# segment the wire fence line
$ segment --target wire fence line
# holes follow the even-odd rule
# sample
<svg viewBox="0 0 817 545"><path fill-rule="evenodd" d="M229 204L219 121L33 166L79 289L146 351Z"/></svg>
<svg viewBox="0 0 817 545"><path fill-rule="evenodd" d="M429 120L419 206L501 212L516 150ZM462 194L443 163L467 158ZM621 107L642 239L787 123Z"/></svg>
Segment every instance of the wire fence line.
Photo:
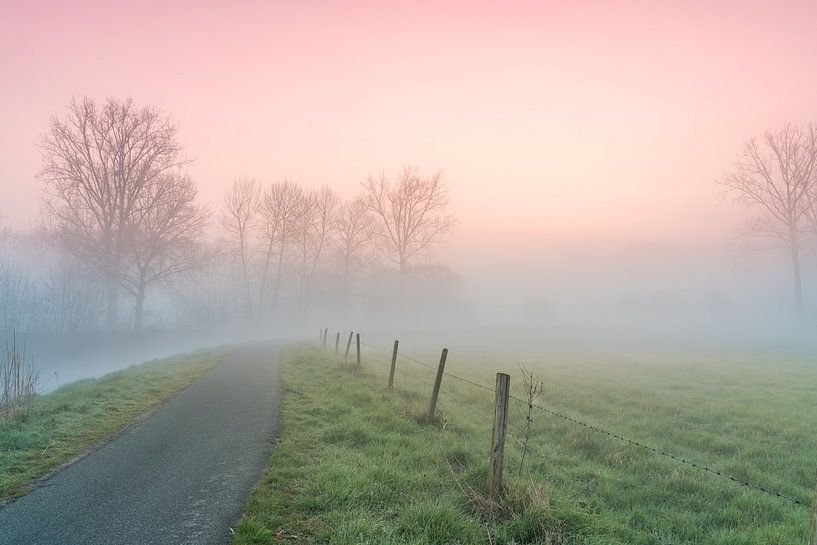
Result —
<svg viewBox="0 0 817 545"><path fill-rule="evenodd" d="M624 436L620 434L583 421L564 413L529 401L505 392L505 400L512 400L517 404L572 423L596 434L603 435L650 453L697 470L703 475L722 479L736 485L797 507L809 509L811 503L783 493L736 477L725 472L639 441ZM667 537L665 532L659 533L655 528L643 527L639 521L627 521L623 524L634 531L649 535L653 545L681 545L674 537ZM398 357L437 373L439 366L408 355L398 350L385 348L360 341L360 345ZM499 391L471 379L457 375L443 369L441 376L449 377L483 391L499 396ZM814 528L817 518L817 490L815 490L814 504L811 508L811 519L809 531L809 544L817 544L817 532ZM532 442L527 445L528 449L536 451L547 459L547 454L542 451L536 443ZM512 437L512 442L521 443L509 428L508 432ZM440 387L439 389L454 398L453 394ZM401 372L401 367L395 366L394 371ZM436 389L431 399L436 402ZM360 356L358 348L358 364ZM390 363L383 361L386 366Z"/></svg>
<svg viewBox="0 0 817 545"><path fill-rule="evenodd" d="M638 448L658 455L708 474L714 477L719 477L746 488L791 504L808 509L810 506L809 502L803 501L761 485L757 485L706 465L690 460L685 457L676 455L659 448L628 438L617 433L580 420L565 414L534 403L533 408L554 417L565 420L599 434L604 435ZM495 389L469 379L444 371L443 375L473 386L493 393ZM407 360L435 371L438 367L402 353L398 349L397 354ZM361 345L392 354L393 350L361 342ZM528 401L517 396L509 395L510 399L528 406Z"/></svg>
<svg viewBox="0 0 817 545"><path fill-rule="evenodd" d="M648 527L641 527L629 526L634 530L648 534L655 540L654 545L678 545L678 543L673 541L667 541L665 537L660 535L656 530ZM484 391L488 392L492 397L495 393L494 389L486 386L475 381L446 372L443 375L460 381ZM403 353L398 350L396 356L416 364L432 371L436 372L438 367ZM394 349L389 349L360 341L360 345L391 355L395 355ZM543 458L548 457L536 443L530 443L525 446L532 454L534 450ZM515 432L508 428L507 433L511 440L516 443L522 448L524 445L523 441L517 437ZM409 375L399 367L395 367L395 372L404 374L419 381L424 380L413 375ZM440 390L454 398L454 393L449 392L441 386ZM389 362L376 360L384 366L389 366ZM528 402L524 402L526 407ZM493 419L489 419L490 424Z"/></svg>

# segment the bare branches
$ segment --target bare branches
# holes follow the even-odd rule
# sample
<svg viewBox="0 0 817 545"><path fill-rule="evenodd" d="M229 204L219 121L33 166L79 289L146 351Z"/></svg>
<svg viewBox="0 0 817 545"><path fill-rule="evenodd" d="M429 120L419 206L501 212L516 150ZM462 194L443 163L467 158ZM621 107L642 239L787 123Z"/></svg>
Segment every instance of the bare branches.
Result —
<svg viewBox="0 0 817 545"><path fill-rule="evenodd" d="M287 179L282 182L273 184L264 192L261 207L261 213L263 228L262 238L265 248L262 277L259 289L258 306L260 311L263 305L265 289L272 257L275 249L277 249L277 267L271 303L273 307L277 301L280 285L285 253L299 229L301 219L306 210L307 204L307 198L302 189Z"/></svg>
<svg viewBox="0 0 817 545"><path fill-rule="evenodd" d="M776 247L782 244L789 248L791 255L796 306L800 313L803 305L800 258L801 246L817 226L817 212L815 194L817 190L817 127L811 124L804 127L788 125L777 131L766 131L761 139L752 139L746 145L742 155L720 183L736 195L737 199L759 212L759 216L751 223L751 234L770 243L768 247ZM807 228L810 221L812 229Z"/></svg>
<svg viewBox="0 0 817 545"><path fill-rule="evenodd" d="M128 265L123 273L122 284L136 299L135 320L135 329L141 329L142 307L147 289L152 285L198 268L203 264L204 256L199 247L208 212L205 208L196 204L198 191L190 177L179 174L169 174L150 186L139 197L137 203L141 211L138 224L134 226L131 243L128 248L127 261Z"/></svg>
<svg viewBox="0 0 817 545"><path fill-rule="evenodd" d="M528 450L528 445L532 430L532 426L533 420L532 416L534 405L544 388L544 382L535 373L520 365L520 370L522 374L527 405L527 411L525 435L523 442L523 450L520 462L520 473L523 471L525 458Z"/></svg>
<svg viewBox="0 0 817 545"><path fill-rule="evenodd" d="M107 283L108 320L112 325L116 320L117 286L121 284L125 266L124 260L134 237L141 230L149 207L154 205L162 190L162 183L171 173L187 164L176 138L176 126L155 108L137 109L130 99L122 101L110 97L100 109L91 99L85 98L80 101L72 101L64 118L52 117L50 129L41 142L43 165L40 175L45 183L43 201L48 220L62 246L72 254L99 271Z"/></svg>
<svg viewBox="0 0 817 545"><path fill-rule="evenodd" d="M249 257L251 233L261 204L261 187L254 179L241 179L234 180L231 191L224 198L225 209L222 214L222 225L232 236L236 244L240 259L245 289L245 302L247 315L250 319L253 314L253 303L248 261Z"/></svg>
<svg viewBox="0 0 817 545"><path fill-rule="evenodd" d="M403 273L409 260L419 252L427 248L449 234L455 222L454 216L447 212L449 201L449 191L442 181L442 175L439 171L426 178L420 177L417 167L404 167L396 184L391 182L382 175L378 177L370 176L364 187L364 202L376 219L377 228L375 232L382 244L388 258L398 265Z"/></svg>
<svg viewBox="0 0 817 545"><path fill-rule="evenodd" d="M358 197L350 202L345 203L340 207L335 221L336 241L340 264L343 272L344 294L344 301L348 304L351 279L353 273L369 263L371 254L370 250L374 236L374 219L362 197Z"/></svg>

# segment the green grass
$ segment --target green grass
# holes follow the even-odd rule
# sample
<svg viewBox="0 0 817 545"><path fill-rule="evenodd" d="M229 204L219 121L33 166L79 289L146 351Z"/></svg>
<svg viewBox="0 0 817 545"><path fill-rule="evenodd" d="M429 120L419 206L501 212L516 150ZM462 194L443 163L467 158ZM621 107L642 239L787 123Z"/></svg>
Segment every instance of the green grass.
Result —
<svg viewBox="0 0 817 545"><path fill-rule="evenodd" d="M268 470L249 502L247 514L237 530L236 545L288 542L371 544L528 543L615 544L804 545L809 511L541 412L534 412L533 437L524 469L519 467L525 419L524 407L512 402L506 462L507 497L496 506L485 500L494 394L446 377L434 426L420 424L434 372L400 358L396 393L385 393L388 354L369 353L363 371L355 374L326 352L298 347L286 355L283 373L286 384L283 433ZM619 358L614 361L528 361L524 364L545 379L545 391L538 403L576 418L802 500L810 501L817 464L817 411L817 366L795 361L718 361L708 358L669 362L650 358ZM492 386L496 370L511 371L514 394L521 395L521 380L515 365L450 355L446 371Z"/></svg>
<svg viewBox="0 0 817 545"><path fill-rule="evenodd" d="M36 397L33 409L12 422L0 423L0 502L25 493L32 482L72 459L121 429L135 418L170 398L222 361L227 353L223 349L177 356L138 365L95 379L82 380L65 386L51 393Z"/></svg>

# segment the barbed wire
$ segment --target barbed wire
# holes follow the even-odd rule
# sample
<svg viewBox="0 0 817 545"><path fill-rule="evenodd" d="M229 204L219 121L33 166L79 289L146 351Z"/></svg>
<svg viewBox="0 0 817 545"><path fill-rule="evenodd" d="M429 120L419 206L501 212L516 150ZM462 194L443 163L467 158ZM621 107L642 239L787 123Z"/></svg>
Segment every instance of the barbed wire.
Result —
<svg viewBox="0 0 817 545"><path fill-rule="evenodd" d="M531 456L535 453L539 454L542 458L546 458L547 454L543 450L540 445L533 443L529 443L526 445L524 441L518 437L516 433L509 428L507 434L521 449L526 447ZM652 529L636 527L628 523L627 525L630 529L647 534L658 540L654 545L679 545L675 542L671 541L664 541L664 538L659 535L656 530ZM570 502L582 493L581 489L566 500ZM564 475L561 477L565 483L571 480L580 485L576 480Z"/></svg>
<svg viewBox="0 0 817 545"><path fill-rule="evenodd" d="M641 442L623 436L619 434L577 419L549 408L534 404L533 408L555 417L574 423L596 433L608 436L612 438L696 469L727 480L744 487L793 504L805 508L809 508L808 503L779 492L767 488L763 486L754 484L721 471L693 461ZM494 389L469 379L444 371L443 375L447 376L481 389L494 392ZM398 356L402 355L405 359L435 371L437 367L401 353L398 348ZM392 354L391 350L361 342L362 345ZM527 406L529 401L510 394L509 398Z"/></svg>

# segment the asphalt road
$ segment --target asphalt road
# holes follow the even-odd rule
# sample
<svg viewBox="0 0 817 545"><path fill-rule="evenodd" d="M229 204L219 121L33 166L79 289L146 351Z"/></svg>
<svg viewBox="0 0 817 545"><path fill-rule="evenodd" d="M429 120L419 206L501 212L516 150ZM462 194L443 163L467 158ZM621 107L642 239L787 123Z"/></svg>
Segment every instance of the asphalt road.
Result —
<svg viewBox="0 0 817 545"><path fill-rule="evenodd" d="M45 481L32 492L0 509L0 545L174 545L179 544L222 545L230 542L230 528L237 523L250 491L262 474L273 448L278 429L278 412L282 389L278 376L278 348L266 345L242 348L159 409L147 419L129 428L99 449Z"/></svg>

